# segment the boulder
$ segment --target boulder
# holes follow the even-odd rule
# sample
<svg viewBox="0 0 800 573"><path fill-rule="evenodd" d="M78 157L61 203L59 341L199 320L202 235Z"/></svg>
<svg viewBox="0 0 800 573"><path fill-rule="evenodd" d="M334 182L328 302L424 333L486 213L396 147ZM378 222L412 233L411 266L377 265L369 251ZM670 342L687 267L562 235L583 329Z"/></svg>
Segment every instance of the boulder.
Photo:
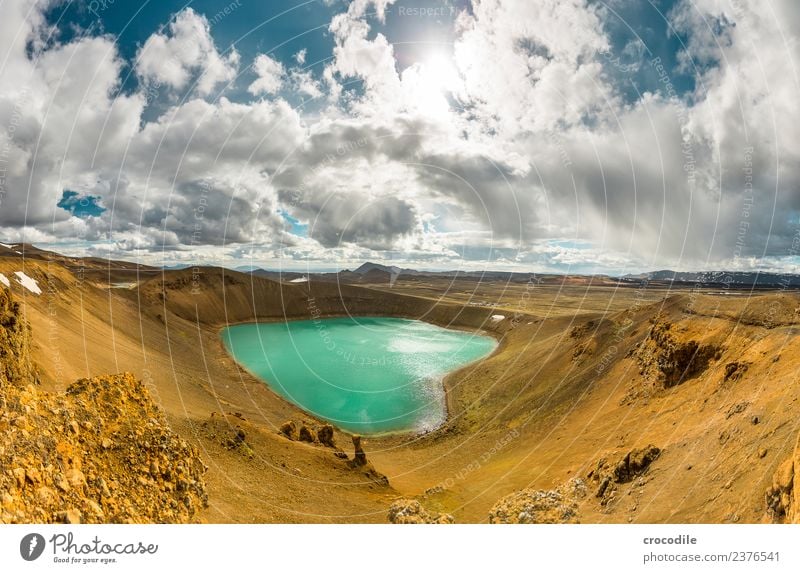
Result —
<svg viewBox="0 0 800 573"><path fill-rule="evenodd" d="M279 433L291 440L296 439L297 435L297 428L295 422L291 420L288 420L281 425L279 429Z"/></svg>
<svg viewBox="0 0 800 573"><path fill-rule="evenodd" d="M605 457L600 459L593 470L586 477L597 485L595 496L601 499L603 505L613 496L616 489L616 484L621 484L629 482L635 478L646 473L650 466L662 453L661 449L651 444L643 448L631 450L621 458L614 462Z"/></svg>
<svg viewBox="0 0 800 573"><path fill-rule="evenodd" d="M319 428L317 433L318 439L321 444L330 447L335 447L334 438L334 430L333 426L329 424L326 424Z"/></svg>
<svg viewBox="0 0 800 573"><path fill-rule="evenodd" d="M304 442L313 443L315 440L312 430L305 425L301 425L298 435L298 439Z"/></svg>
<svg viewBox="0 0 800 573"><path fill-rule="evenodd" d="M535 524L578 523L579 514L578 509L579 503L586 495L586 484L581 478L570 479L554 490L538 490L530 488L518 491L502 498L491 508L489 515L489 524L505 524L520 523Z"/></svg>

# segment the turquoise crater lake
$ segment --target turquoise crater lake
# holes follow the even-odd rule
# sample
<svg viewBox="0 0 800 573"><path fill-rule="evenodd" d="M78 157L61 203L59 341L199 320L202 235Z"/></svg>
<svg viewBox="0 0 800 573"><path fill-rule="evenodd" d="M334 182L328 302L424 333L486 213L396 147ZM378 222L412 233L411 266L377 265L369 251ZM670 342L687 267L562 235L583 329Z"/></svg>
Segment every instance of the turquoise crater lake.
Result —
<svg viewBox="0 0 800 573"><path fill-rule="evenodd" d="M273 323L240 324L226 328L221 333L223 344L236 361L267 384L277 393L318 418L325 419L345 430L362 434L375 434L404 431L424 431L434 429L444 422L446 415L445 395L442 380L447 373L486 356L496 348L497 343L492 337L447 329L416 320L374 317L319 319Z"/></svg>

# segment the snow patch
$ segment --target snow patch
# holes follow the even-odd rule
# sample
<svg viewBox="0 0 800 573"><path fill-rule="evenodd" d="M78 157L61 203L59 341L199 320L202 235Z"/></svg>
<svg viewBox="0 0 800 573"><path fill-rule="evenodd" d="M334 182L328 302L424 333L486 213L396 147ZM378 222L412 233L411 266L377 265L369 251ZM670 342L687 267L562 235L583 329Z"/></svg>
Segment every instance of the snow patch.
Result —
<svg viewBox="0 0 800 573"><path fill-rule="evenodd" d="M10 288L10 281L4 274L0 273L0 283Z"/></svg>
<svg viewBox="0 0 800 573"><path fill-rule="evenodd" d="M13 249L15 246L14 244L10 244L0 243L0 246L2 246L9 249Z"/></svg>
<svg viewBox="0 0 800 573"><path fill-rule="evenodd" d="M504 320L506 318L505 315L497 314L491 316L491 320L497 322Z"/></svg>
<svg viewBox="0 0 800 573"><path fill-rule="evenodd" d="M19 283L24 287L35 294L39 295L43 292L39 287L37 281L27 275L21 271L16 271L15 274Z"/></svg>
<svg viewBox="0 0 800 573"><path fill-rule="evenodd" d="M308 278L306 277L302 277L294 279L293 279L287 282L294 283L303 283L308 282Z"/></svg>

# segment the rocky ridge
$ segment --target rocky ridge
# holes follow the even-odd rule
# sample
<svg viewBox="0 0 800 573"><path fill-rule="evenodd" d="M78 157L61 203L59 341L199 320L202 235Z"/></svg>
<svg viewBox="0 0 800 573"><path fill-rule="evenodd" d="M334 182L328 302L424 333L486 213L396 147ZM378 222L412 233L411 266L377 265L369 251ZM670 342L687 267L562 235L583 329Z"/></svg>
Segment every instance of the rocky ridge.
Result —
<svg viewBox="0 0 800 573"><path fill-rule="evenodd" d="M638 397L648 397L678 385L704 372L712 361L720 357L721 349L714 345L693 339L675 335L673 324L657 316L653 321L651 329L646 339L641 342L633 352L639 366L640 374L643 378L643 385L634 389L628 397L629 401Z"/></svg>

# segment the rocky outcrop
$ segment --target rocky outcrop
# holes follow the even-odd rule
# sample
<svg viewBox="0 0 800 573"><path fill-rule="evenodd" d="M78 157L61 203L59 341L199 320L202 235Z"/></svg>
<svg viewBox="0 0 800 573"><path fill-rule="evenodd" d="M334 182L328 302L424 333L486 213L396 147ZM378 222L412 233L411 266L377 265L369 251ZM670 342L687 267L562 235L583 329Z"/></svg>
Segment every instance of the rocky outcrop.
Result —
<svg viewBox="0 0 800 573"><path fill-rule="evenodd" d="M195 518L197 510L208 503L202 476L206 470L197 451L172 431L144 385L129 373L80 380L69 386L66 393L53 395L41 392L32 382L36 377L28 358L27 327L22 324L18 307L9 301L7 291L0 294L0 307L5 314L0 329L2 376L0 383L0 523L99 523L188 522Z"/></svg>
<svg viewBox="0 0 800 573"><path fill-rule="evenodd" d="M317 434L318 439L321 444L328 447L335 448L336 446L334 439L334 430L333 426L329 424L326 424L318 429Z"/></svg>
<svg viewBox="0 0 800 573"><path fill-rule="evenodd" d="M367 459L366 453L363 449L361 442L361 436L353 434L352 439L354 447L354 458L347 461L348 467L361 471L367 477L377 484L384 486L389 486L389 479L383 474L377 471L371 463Z"/></svg>
<svg viewBox="0 0 800 573"><path fill-rule="evenodd" d="M782 463L774 474L772 486L766 490L765 497L767 512L774 523L800 523L800 436L797 442L793 455Z"/></svg>
<svg viewBox="0 0 800 573"><path fill-rule="evenodd" d="M364 451L361 444L361 437L358 435L353 435L352 440L354 448L354 457L350 464L354 467L359 467L366 466L368 462L367 461L366 453Z"/></svg>
<svg viewBox="0 0 800 573"><path fill-rule="evenodd" d="M661 449L653 445L649 445L644 448L632 450L616 461L610 460L604 457L599 460L595 468L588 473L587 479L596 484L597 488L595 495L605 503L613 497L615 489L615 485L630 482L635 478L644 474L650 466L662 453Z"/></svg>
<svg viewBox="0 0 800 573"><path fill-rule="evenodd" d="M624 458L617 463L613 470L613 478L616 483L625 483L630 481L635 477L640 475L648 469L652 462L656 460L661 454L661 450L657 447L653 445L649 445L644 448L631 450Z"/></svg>
<svg viewBox="0 0 800 573"><path fill-rule="evenodd" d="M0 420L0 432L3 436L0 451L0 467L7 470L0 475L1 522L139 523L150 522L178 523L191 521L197 510L207 504L203 475L206 470L196 450L172 432L162 414L152 401L146 388L129 373L81 380L70 386L65 394L54 396L41 393L32 385L18 392L3 391L5 403Z"/></svg>
<svg viewBox="0 0 800 573"><path fill-rule="evenodd" d="M287 420L278 428L278 433L287 438L294 441L300 441L308 443L318 443L321 445L332 448L337 448L335 442L334 435L335 431L333 426L329 424L316 425L312 422L305 421L300 423L298 429L298 424L292 420Z"/></svg>
<svg viewBox="0 0 800 573"><path fill-rule="evenodd" d="M741 362L731 362L726 364L723 379L724 382L733 382L737 381L743 377L749 367L749 364Z"/></svg>
<svg viewBox="0 0 800 573"><path fill-rule="evenodd" d="M509 524L514 523L533 524L578 523L579 518L578 507L581 500L586 497L587 492L584 480L576 478L565 483L553 490L524 489L502 498L491 508L489 515L489 523L496 524Z"/></svg>
<svg viewBox="0 0 800 573"><path fill-rule="evenodd" d="M295 422L291 420L288 420L281 425L278 432L288 439L293 440L297 438L297 428Z"/></svg>
<svg viewBox="0 0 800 573"><path fill-rule="evenodd" d="M302 425L299 430L298 435L298 440L304 442L312 443L315 441L315 437L310 428L305 425Z"/></svg>
<svg viewBox="0 0 800 573"><path fill-rule="evenodd" d="M391 505L388 514L388 521L393 524L451 524L455 522L451 514L440 513L435 513L427 511L417 500L404 498L396 501Z"/></svg>
<svg viewBox="0 0 800 573"><path fill-rule="evenodd" d="M29 350L30 346L30 327L21 319L19 303L12 300L11 291L0 286L0 386L7 386L25 387L30 384L38 383L38 375L32 362Z"/></svg>
<svg viewBox="0 0 800 573"><path fill-rule="evenodd" d="M640 367L640 372L645 380L644 394L673 387L704 372L711 361L719 357L721 351L717 346L700 342L691 338L686 339L673 331L672 324L663 320L655 319L647 338L639 344L634 353Z"/></svg>

